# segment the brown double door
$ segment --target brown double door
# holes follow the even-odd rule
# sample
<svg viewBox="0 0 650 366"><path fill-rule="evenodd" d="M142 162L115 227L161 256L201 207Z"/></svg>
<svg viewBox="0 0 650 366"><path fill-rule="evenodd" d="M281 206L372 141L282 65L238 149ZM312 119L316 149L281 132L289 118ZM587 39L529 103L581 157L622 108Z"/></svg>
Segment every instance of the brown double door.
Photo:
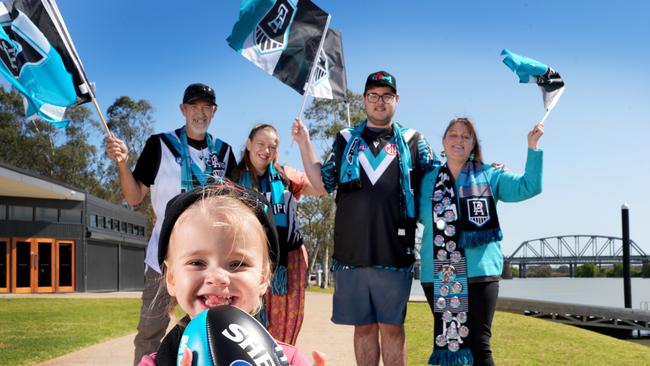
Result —
<svg viewBox="0 0 650 366"><path fill-rule="evenodd" d="M0 259L4 264L0 269L0 292L29 293L54 292L61 292L74 291L74 257L75 253L74 241L66 240L57 240L49 238L18 238L4 239L0 238Z"/></svg>

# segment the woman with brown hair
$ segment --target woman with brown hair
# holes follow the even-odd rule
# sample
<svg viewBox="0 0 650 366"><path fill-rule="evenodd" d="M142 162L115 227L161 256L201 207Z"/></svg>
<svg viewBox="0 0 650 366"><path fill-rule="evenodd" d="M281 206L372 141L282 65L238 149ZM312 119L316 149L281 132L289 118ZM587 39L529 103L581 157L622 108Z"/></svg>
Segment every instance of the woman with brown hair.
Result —
<svg viewBox="0 0 650 366"><path fill-rule="evenodd" d="M490 348L491 326L496 304L503 261L501 246L502 235L496 209L497 201L516 202L531 198L541 192L542 176L542 151L538 149L538 142L543 133L543 125L537 123L528 134L528 152L525 173L521 175L483 164L479 139L472 121L467 118L456 118L450 122L443 135L443 146L446 163L425 175L422 181L419 214L420 220L424 225L421 252L421 282L430 307L434 315L434 350L428 362L433 365L494 365Z"/></svg>
<svg viewBox="0 0 650 366"><path fill-rule="evenodd" d="M254 189L266 195L273 209L274 223L278 232L280 243L280 259L272 279L271 287L265 296L264 310L261 314L261 320L266 323L267 328L274 338L283 342L294 345L303 321L304 311L304 293L306 285L306 274L308 265L307 254L297 218L296 201L303 195L313 195L317 194L304 173L287 166L281 166L277 161L278 157L279 135L271 124L258 124L250 131L240 162L232 175L232 180L247 188Z"/></svg>

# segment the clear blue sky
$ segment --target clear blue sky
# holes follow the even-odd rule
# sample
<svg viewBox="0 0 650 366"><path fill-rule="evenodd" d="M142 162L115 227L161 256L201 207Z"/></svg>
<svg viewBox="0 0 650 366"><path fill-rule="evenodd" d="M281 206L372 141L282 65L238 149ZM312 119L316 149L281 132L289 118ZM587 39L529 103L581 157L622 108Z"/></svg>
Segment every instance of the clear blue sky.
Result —
<svg viewBox="0 0 650 366"><path fill-rule="evenodd" d="M401 99L395 120L422 132L439 153L441 134L449 119L466 114L476 119L486 161L503 162L514 171L524 171L527 132L543 115L542 97L537 86L517 83L516 76L501 63L499 53L503 47L553 66L567 82L564 95L548 119L541 144L545 151L544 192L534 199L518 204L499 204L499 212L504 234L504 253L509 254L524 240L561 234L594 234L620 236L620 205L626 201L631 207L631 237L650 254L650 195L646 192L650 178L647 148L650 131L650 45L650 2L644 1L408 1L315 1L332 15L331 26L342 32L350 90L361 93L367 74L384 68L396 76ZM99 102L104 110L120 95L149 100L155 108L155 131L168 131L183 124L178 108L185 85L199 80L215 87L219 110L209 131L241 150L249 129L258 122L272 122L282 131L281 162L300 166L298 148L289 144L289 125L300 110L301 96L230 49L225 40L238 16L239 1L93 1L59 0L59 5L90 79L96 83Z"/></svg>

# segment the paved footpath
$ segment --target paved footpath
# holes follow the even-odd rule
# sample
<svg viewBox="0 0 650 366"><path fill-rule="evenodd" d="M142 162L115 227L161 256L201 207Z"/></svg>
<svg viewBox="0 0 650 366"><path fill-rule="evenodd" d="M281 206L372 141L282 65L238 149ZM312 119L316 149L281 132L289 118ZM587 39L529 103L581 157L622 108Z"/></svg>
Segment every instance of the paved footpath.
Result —
<svg viewBox="0 0 650 366"><path fill-rule="evenodd" d="M311 360L311 354L312 350L318 350L326 354L327 365L354 365L353 334L353 326L340 326L333 324L330 320L332 304L332 295L311 292L307 292L305 303L305 317L302 328L297 341L297 347ZM41 364L41 366L84 365L104 366L121 365L131 365L133 355L133 340L135 333L91 346L69 354L53 359ZM85 297L100 296L111 296L108 294L81 294ZM114 293L115 296L125 296L118 293Z"/></svg>

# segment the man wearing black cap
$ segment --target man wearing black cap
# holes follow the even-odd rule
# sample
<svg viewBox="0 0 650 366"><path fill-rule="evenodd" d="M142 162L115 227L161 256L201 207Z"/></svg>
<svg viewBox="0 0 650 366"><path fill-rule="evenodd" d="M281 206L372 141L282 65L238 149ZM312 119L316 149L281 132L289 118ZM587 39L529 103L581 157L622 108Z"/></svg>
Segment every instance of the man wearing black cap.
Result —
<svg viewBox="0 0 650 366"><path fill-rule="evenodd" d="M164 291L157 294L161 270L157 260L159 234L168 201L181 192L189 191L198 186L205 186L214 176L227 177L236 165L234 153L228 144L210 135L207 131L217 108L214 90L205 84L195 83L186 88L180 110L185 119L185 125L174 131L150 136L137 162L135 169L131 172L128 162L128 148L122 140L113 136L106 136L106 152L109 157L117 162L122 192L130 205L138 205L143 201L147 193L151 191L151 200L156 219L145 257L145 285L142 296L141 316L135 341L135 351L134 364L138 363L142 356L156 351L165 332L169 321L167 309L168 294Z"/></svg>
<svg viewBox="0 0 650 366"><path fill-rule="evenodd" d="M367 119L357 126L340 131L335 140L330 156L322 166L311 145L308 131L298 118L294 124L293 135L300 148L305 170L312 185L323 192L337 189L333 262L332 269L335 273L335 287L332 322L355 326L354 341L356 360L358 365L377 365L381 356L384 365L406 365L406 343L403 324L412 281L416 219L415 195L424 173L433 167L437 160L425 139L417 131L400 126L393 119L399 99L394 76L383 70L368 75L363 96Z"/></svg>

